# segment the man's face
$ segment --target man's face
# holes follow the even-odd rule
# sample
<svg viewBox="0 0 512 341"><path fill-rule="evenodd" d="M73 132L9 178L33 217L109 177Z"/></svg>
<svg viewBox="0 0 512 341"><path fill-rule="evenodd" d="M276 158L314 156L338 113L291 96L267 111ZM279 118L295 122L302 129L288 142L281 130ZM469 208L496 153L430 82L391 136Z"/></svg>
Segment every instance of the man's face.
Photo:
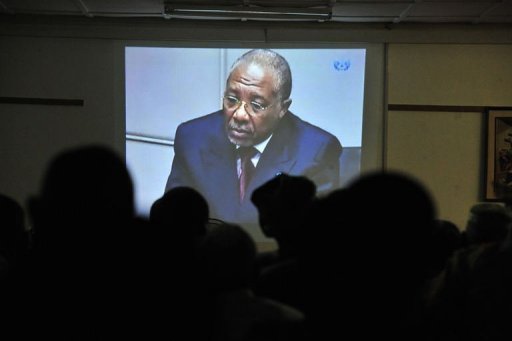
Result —
<svg viewBox="0 0 512 341"><path fill-rule="evenodd" d="M265 68L255 64L242 64L233 70L228 79L226 88L225 97L229 97L233 103L235 99L242 101L239 105L226 105L226 99L223 107L226 131L229 139L232 143L242 146L251 146L259 143L265 140L272 133L280 119L285 115L289 106L289 101L283 103L278 100L278 96L273 92L275 79L270 71ZM254 110L255 106L257 108L264 108L264 110Z"/></svg>

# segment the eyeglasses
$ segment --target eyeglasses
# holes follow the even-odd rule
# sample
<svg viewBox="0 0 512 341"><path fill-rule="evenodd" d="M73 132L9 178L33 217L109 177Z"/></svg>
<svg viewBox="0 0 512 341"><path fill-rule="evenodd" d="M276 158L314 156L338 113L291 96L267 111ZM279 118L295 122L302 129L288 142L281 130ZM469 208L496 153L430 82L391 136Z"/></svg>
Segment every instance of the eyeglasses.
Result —
<svg viewBox="0 0 512 341"><path fill-rule="evenodd" d="M237 110L242 104L248 114L252 116L259 116L263 114L266 110L275 104L275 103L266 106L254 101L248 103L239 99L234 96L228 95L223 97L223 103L225 107L230 110Z"/></svg>

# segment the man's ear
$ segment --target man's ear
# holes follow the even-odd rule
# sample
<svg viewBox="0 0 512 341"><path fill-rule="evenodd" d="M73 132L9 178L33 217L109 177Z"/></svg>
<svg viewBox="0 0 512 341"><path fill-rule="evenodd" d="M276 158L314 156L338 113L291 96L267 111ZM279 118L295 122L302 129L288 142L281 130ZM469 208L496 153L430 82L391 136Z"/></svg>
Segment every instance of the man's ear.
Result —
<svg viewBox="0 0 512 341"><path fill-rule="evenodd" d="M281 118L285 115L289 108L292 102L292 99L288 98L290 99L287 99L282 102L282 106L281 110L279 114L280 119Z"/></svg>

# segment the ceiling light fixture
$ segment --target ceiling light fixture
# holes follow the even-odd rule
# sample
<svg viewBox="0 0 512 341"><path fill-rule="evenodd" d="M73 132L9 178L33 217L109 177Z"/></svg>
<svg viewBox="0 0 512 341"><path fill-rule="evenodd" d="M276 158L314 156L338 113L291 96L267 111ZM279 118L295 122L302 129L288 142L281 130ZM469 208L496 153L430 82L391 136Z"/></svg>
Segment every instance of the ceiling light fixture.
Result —
<svg viewBox="0 0 512 341"><path fill-rule="evenodd" d="M179 4L171 2L165 2L163 15L167 18L187 18L192 19L196 18L223 19L235 19L246 20L250 19L261 20L300 20L323 21L331 19L332 15L332 10L330 6L318 7L299 8L267 7L253 5L233 6L207 6Z"/></svg>

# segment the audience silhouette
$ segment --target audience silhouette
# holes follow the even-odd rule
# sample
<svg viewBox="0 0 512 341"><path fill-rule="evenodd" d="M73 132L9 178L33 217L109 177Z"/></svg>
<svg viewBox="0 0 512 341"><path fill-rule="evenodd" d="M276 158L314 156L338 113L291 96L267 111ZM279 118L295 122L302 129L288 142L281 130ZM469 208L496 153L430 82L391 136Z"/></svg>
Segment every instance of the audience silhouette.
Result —
<svg viewBox="0 0 512 341"><path fill-rule="evenodd" d="M391 337L395 339L417 339L422 317L422 293L429 274L429 262L432 246L432 231L436 212L434 203L427 190L417 181L403 174L392 172L368 173L348 185L346 189L336 191L318 201L309 224L303 262L307 278L315 278L307 287L306 320L312 337L320 335L327 337L331 333L346 332L360 339L379 337Z"/></svg>
<svg viewBox="0 0 512 341"><path fill-rule="evenodd" d="M153 244L153 253L159 253L154 257L161 261L156 264L160 265L151 271L158 279L153 287L159 288L158 293L166 293L167 299L160 309L167 310L172 307L173 314L180 316L174 325L177 334L186 333L190 339L207 339L211 333L212 305L209 292L205 288L205 277L199 266L197 259L197 250L198 246L206 236L209 219L209 207L203 196L194 189L187 187L176 187L167 192L152 204L150 212L150 221L156 230L157 239ZM162 301L163 297L155 297L156 300ZM170 324L163 321L162 326Z"/></svg>
<svg viewBox="0 0 512 341"><path fill-rule="evenodd" d="M429 277L433 278L439 274L445 267L448 261L456 251L464 247L464 243L462 234L458 227L451 221L443 219L437 219L435 222L433 232L433 252L431 262L431 273Z"/></svg>
<svg viewBox="0 0 512 341"><path fill-rule="evenodd" d="M85 338L117 331L116 325L112 320L113 313L121 316L128 303L121 292L123 287L130 291L128 267L133 272L135 264L128 264L128 252L134 238L133 224L134 212L132 183L124 162L112 151L100 146L86 146L66 151L57 156L50 164L44 177L40 194L30 200L29 206L34 232L34 239L28 283L33 285L24 291L30 296L29 306L34 310L31 315L40 323L42 334L79 336ZM48 306L54 307L49 311Z"/></svg>
<svg viewBox="0 0 512 341"><path fill-rule="evenodd" d="M16 330L19 338L88 339L144 338L151 339L186 337L195 340L310 340L349 337L364 340L377 337L399 340L504 340L512 337L508 319L512 312L512 238L510 231L512 216L507 206L483 203L472 206L464 237L453 222L436 218L436 204L427 189L411 176L396 172L372 172L359 177L345 187L322 197L315 197L316 187L308 178L280 174L254 191L251 200L258 209L260 226L265 235L276 240L278 248L275 252L257 253L254 241L241 226L209 219L209 207L202 194L191 188L177 186L152 204L149 220L135 216L131 178L122 159L114 152L102 146L87 146L64 151L52 160L43 179L41 191L27 203L32 233L27 234L22 207L10 198L0 195L0 266L1 302L10 315L5 326ZM27 324L26 328L15 327L20 323Z"/></svg>
<svg viewBox="0 0 512 341"><path fill-rule="evenodd" d="M29 235L25 227L25 222L24 211L20 204L11 198L4 195L0 194L0 283L5 283L9 277L16 273L26 260L29 244Z"/></svg>
<svg viewBox="0 0 512 341"><path fill-rule="evenodd" d="M255 274L255 265L256 249L255 244L247 232L237 225L225 223L214 227L209 231L199 249L200 264L205 274L205 284L213 298L213 313L211 317L213 324L212 340L233 341L254 340L292 340L300 335L299 331L304 314L293 308L272 300L255 296L250 288Z"/></svg>
<svg viewBox="0 0 512 341"><path fill-rule="evenodd" d="M266 237L275 238L278 244L277 254L273 257L275 261L283 260L296 255L296 250L299 234L300 227L315 198L316 190L315 184L310 180L305 177L299 176L292 176L281 173L255 190L251 196L251 200L258 210L259 222L261 228ZM269 263L274 262L269 259Z"/></svg>
<svg viewBox="0 0 512 341"><path fill-rule="evenodd" d="M280 174L255 190L250 198L257 208L259 213L259 220L262 231L267 237L276 238L278 249L274 252L259 253L258 261L259 275L254 288L257 294L271 298L290 305L298 309L303 309L303 299L298 260L299 249L301 245L304 221L315 199L316 185L305 177L297 176L290 176L286 174Z"/></svg>
<svg viewBox="0 0 512 341"><path fill-rule="evenodd" d="M467 246L455 252L440 275L432 281L428 297L429 329L434 340L507 340L512 338L512 332L509 319L512 313L512 238L509 233L511 220L509 208L489 203L484 203L472 206L467 228Z"/></svg>
<svg viewBox="0 0 512 341"><path fill-rule="evenodd" d="M479 203L474 205L470 209L469 216L467 221L466 228L463 234L464 242L469 245L499 241L504 241L509 232L509 226L512 221L512 215L509 209L501 205L494 203Z"/></svg>
<svg viewBox="0 0 512 341"><path fill-rule="evenodd" d="M183 240L194 241L205 235L207 226L209 219L209 210L207 202L201 194L192 188L186 187L176 187L165 193L160 199L155 201L151 207L150 214L150 220L152 223L173 229L172 233Z"/></svg>

